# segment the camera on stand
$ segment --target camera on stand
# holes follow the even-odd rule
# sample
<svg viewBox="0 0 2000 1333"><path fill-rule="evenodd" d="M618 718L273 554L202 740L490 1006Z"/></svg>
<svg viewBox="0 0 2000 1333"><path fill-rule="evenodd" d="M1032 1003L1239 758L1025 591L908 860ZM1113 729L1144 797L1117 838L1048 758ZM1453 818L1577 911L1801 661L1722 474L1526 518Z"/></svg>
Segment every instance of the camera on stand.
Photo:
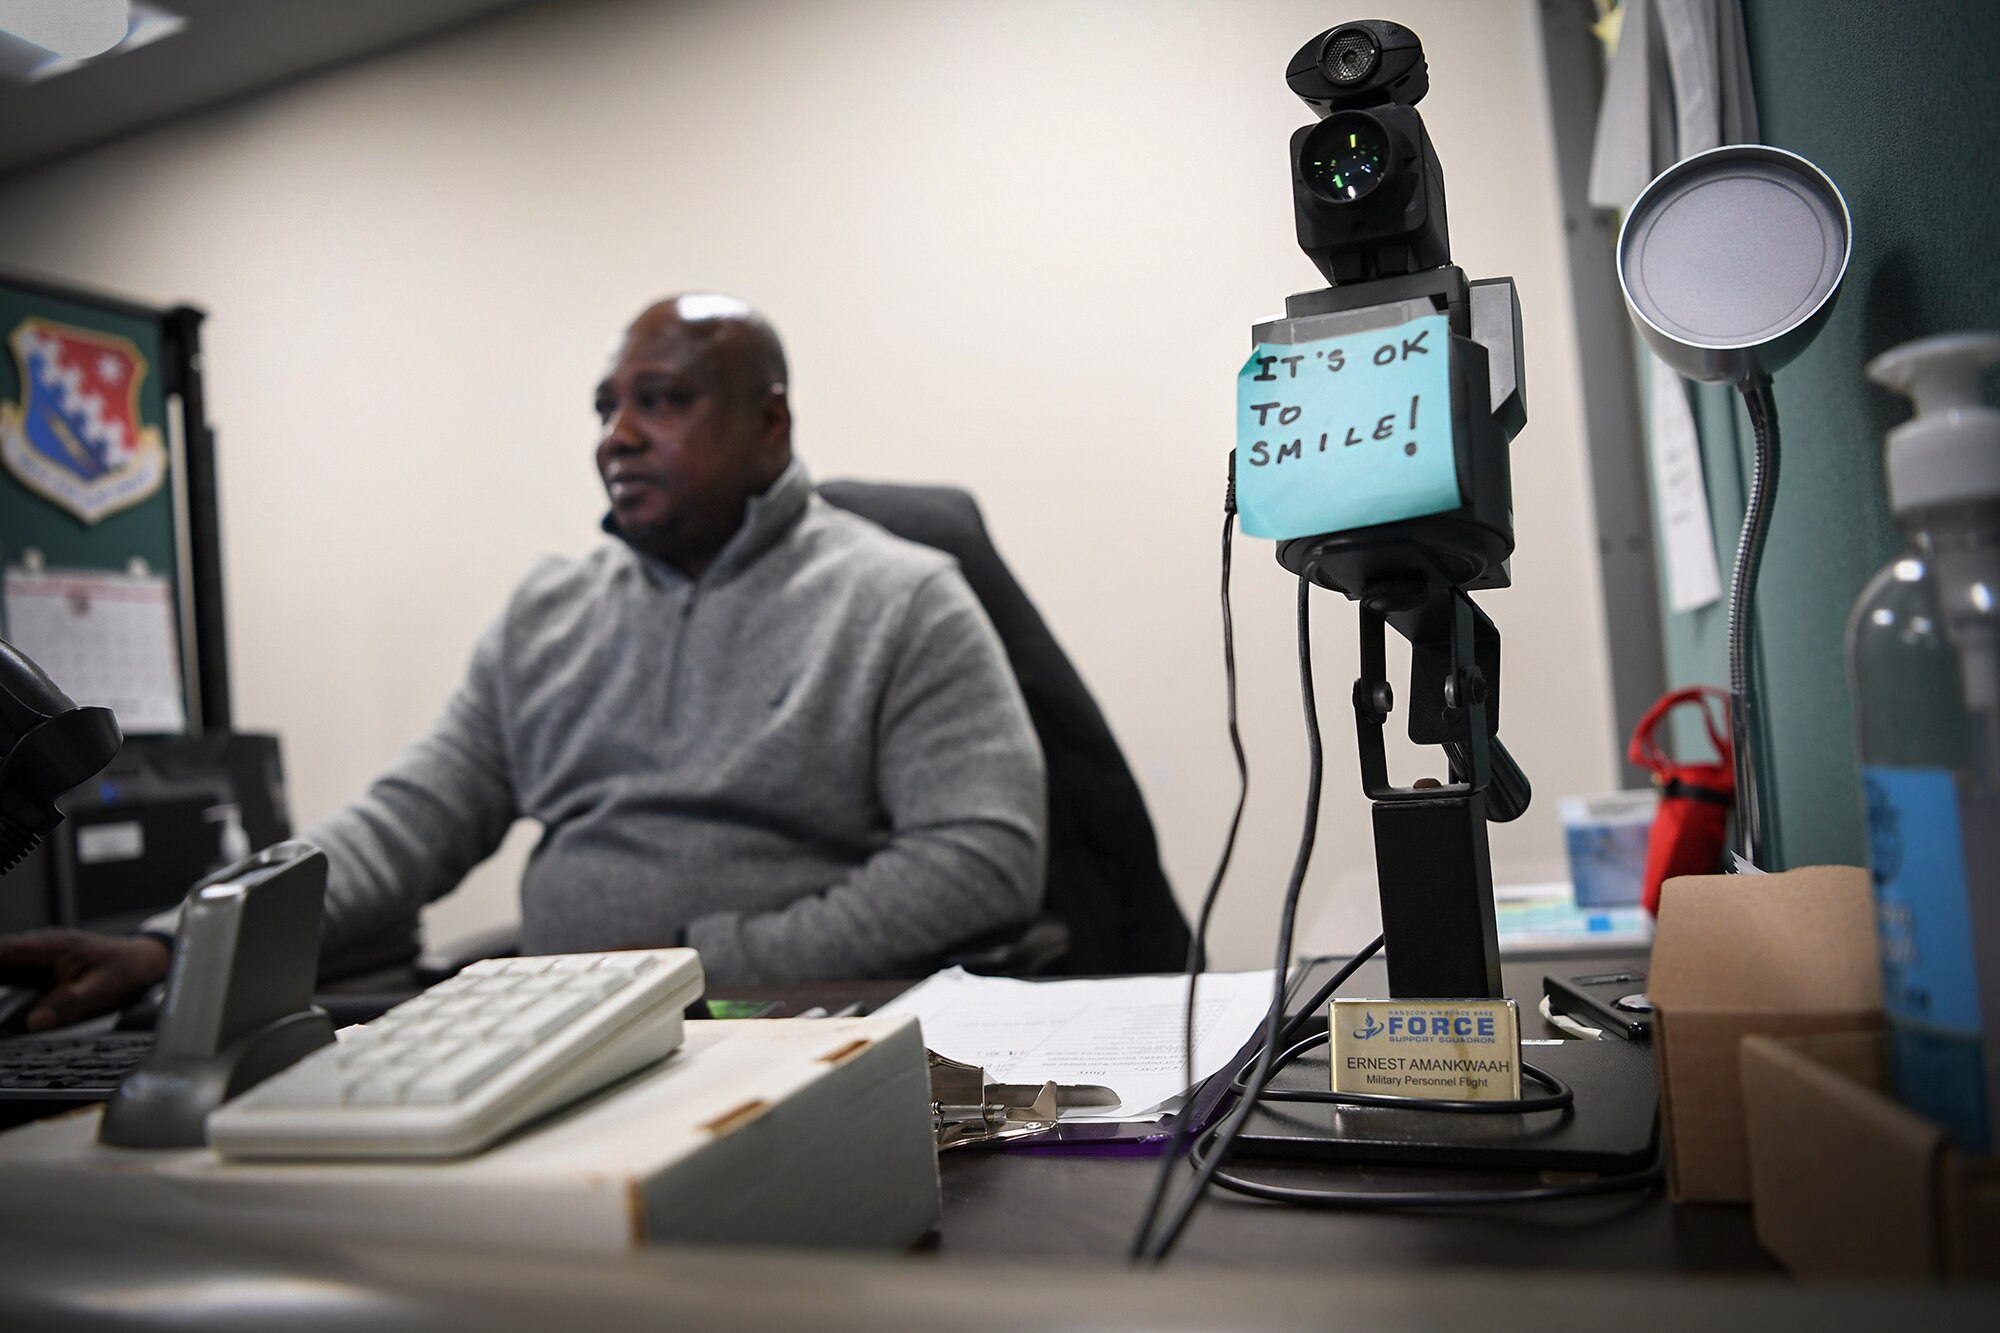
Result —
<svg viewBox="0 0 2000 1333"><path fill-rule="evenodd" d="M1360 605L1362 674L1353 691L1364 789L1371 800L1390 992L1398 998L1499 996L1502 992L1486 825L1524 812L1530 784L1499 741L1500 634L1467 593L1509 585L1513 538L1509 444L1525 422L1519 308L1511 278L1470 281L1450 261L1442 170L1416 106L1430 85L1420 40L1400 24L1371 20L1340 25L1304 44L1287 67L1287 84L1321 119L1291 136L1292 173L1299 244L1332 286L1288 297L1285 316L1254 327L1255 348L1240 377L1236 493L1244 533L1274 539L1281 566ZM1403 702L1413 743L1441 747L1449 782L1402 787L1388 779L1383 730L1397 702L1385 665L1385 626L1411 642L1411 684Z"/></svg>
<svg viewBox="0 0 2000 1333"><path fill-rule="evenodd" d="M1195 1178L1164 1232L1152 1227L1188 1124L1178 1129L1133 1254L1162 1258L1208 1183L1287 1203L1370 1209L1469 1203L1526 1203L1658 1184L1652 1054L1638 1043L1527 1039L1502 977L1486 824L1525 812L1530 783L1499 741L1500 635L1470 593L1509 585L1514 543L1509 444L1525 423L1520 312L1511 278L1470 281L1450 260L1442 169L1415 104L1428 92L1428 68L1417 36L1395 23L1371 20L1337 25L1304 44L1287 66L1287 84L1319 117L1290 138L1298 243L1331 285L1288 297L1284 316L1254 325L1252 350L1240 368L1230 496L1241 533L1275 541L1278 563L1298 577L1299 664L1309 752L1306 816L1286 895L1275 970L1289 976L1296 914L1318 823L1322 767L1309 615L1314 586L1339 592L1359 606L1360 672L1351 691L1364 790L1371 802L1383 935L1345 960L1315 959L1297 981L1298 1001L1276 994L1254 1063L1235 1078L1236 1107L1190 1142ZM1222 1168L1231 1153L1340 1162L1598 1173L1598 1179L1514 1189L1311 1189L1236 1176ZM1450 779L1398 786L1388 777L1384 730L1399 701L1386 669L1387 629L1411 643L1409 689L1401 700L1412 742L1436 748ZM1340 995L1379 948L1385 955L1388 999ZM1236 741L1233 643L1228 600L1231 532L1223 536L1223 650ZM1234 821L1202 917L1224 880Z"/></svg>

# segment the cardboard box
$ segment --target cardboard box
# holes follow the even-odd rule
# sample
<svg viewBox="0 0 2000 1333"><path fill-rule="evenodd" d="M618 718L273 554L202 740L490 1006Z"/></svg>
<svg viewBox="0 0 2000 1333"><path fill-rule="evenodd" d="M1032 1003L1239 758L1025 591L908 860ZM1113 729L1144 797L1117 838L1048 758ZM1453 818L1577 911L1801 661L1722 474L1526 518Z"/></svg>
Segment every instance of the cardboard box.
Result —
<svg viewBox="0 0 2000 1333"><path fill-rule="evenodd" d="M1741 1059L1755 1226L1760 1244L1796 1275L1843 1279L1933 1280L1942 1277L2000 1279L2000 1160L1969 1157L1953 1147L1940 1127L1889 1097L1886 1049L1881 1032L1863 1032L1788 1039L1750 1037L1742 1043Z"/></svg>
<svg viewBox="0 0 2000 1333"><path fill-rule="evenodd" d="M206 1149L134 1150L98 1145L96 1108L0 1133L0 1210L19 1216L141 1221L200 1232L212 1230L603 1251L660 1242L902 1248L922 1237L937 1222L940 1198L926 1053L916 1019L890 1016L835 1020L689 1021L682 1049L656 1067L470 1157L445 1160L301 1161L225 1160Z"/></svg>
<svg viewBox="0 0 2000 1333"><path fill-rule="evenodd" d="M1746 1035L1794 1036L1879 1029L1882 1025L1880 976L1869 874L1854 867L1811 867L1778 874L1680 877L1664 884L1647 989L1657 1009L1654 1035L1670 1191L1677 1202L1748 1202L1751 1194L1742 1098L1739 1046Z"/></svg>

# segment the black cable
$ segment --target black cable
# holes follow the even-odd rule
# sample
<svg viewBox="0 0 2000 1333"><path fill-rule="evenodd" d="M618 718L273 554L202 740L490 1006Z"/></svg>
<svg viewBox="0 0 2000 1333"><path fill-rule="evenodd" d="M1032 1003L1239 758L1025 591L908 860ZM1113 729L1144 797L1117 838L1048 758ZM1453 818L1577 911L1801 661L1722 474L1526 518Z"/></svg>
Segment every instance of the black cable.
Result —
<svg viewBox="0 0 2000 1333"><path fill-rule="evenodd" d="M1127 1255L1138 1259L1157 1218L1179 1158L1187 1151L1194 1131L1193 1044L1197 978L1205 968L1206 933L1230 862L1247 800L1248 775L1247 761L1240 734L1231 599L1232 539L1235 510L1233 472L1232 466L1221 535L1221 573L1220 588L1228 734L1238 770L1239 792L1219 859L1200 905L1195 930L1191 936L1185 968L1189 982L1184 1014L1184 1079L1189 1091Z"/></svg>
<svg viewBox="0 0 2000 1333"><path fill-rule="evenodd" d="M1196 1143L1189 1159L1208 1168L1213 1183L1233 1192L1288 1205L1364 1211L1383 1211L1408 1208L1465 1207L1529 1203L1595 1196L1656 1187L1665 1179L1663 1165L1658 1159L1636 1171L1584 1181L1516 1189L1473 1189L1406 1191L1322 1190L1283 1186L1242 1177L1213 1168L1213 1135L1203 1135Z"/></svg>
<svg viewBox="0 0 2000 1333"><path fill-rule="evenodd" d="M1154 1187L1127 1256L1135 1259L1141 1256L1145 1241L1156 1219L1167 1188L1172 1178L1175 1164L1187 1149L1197 1127L1194 1123L1194 1090L1190 1087L1189 1100L1177 1120L1176 1129L1155 1180ZM1280 1045L1292 1042L1297 1031L1353 972L1381 949L1384 939L1379 936L1339 969L1306 1004L1299 1017L1286 1025L1279 1035ZM1233 652L1228 625L1227 596L1225 582L1225 651L1228 675L1233 687ZM1208 914L1221 880L1220 866L1202 906L1202 932L1206 929ZM1238 813L1240 819L1242 792L1247 789L1247 772L1241 770ZM1231 727L1234 740L1235 696L1232 687L1230 703ZM1193 1015L1191 988L1187 1018L1190 1035ZM1226 845L1222 863L1226 866L1229 854ZM1196 947L1201 947L1199 932ZM1232 1083L1232 1090L1241 1091Z"/></svg>
<svg viewBox="0 0 2000 1333"><path fill-rule="evenodd" d="M1288 1046L1297 1040L1300 1032L1312 1022L1318 1010L1328 1002L1340 986L1344 984L1359 967L1380 951L1384 943L1384 936L1378 935L1375 939L1341 967L1303 1006L1296 1017L1288 1023L1279 1035L1280 1044Z"/></svg>
<svg viewBox="0 0 2000 1333"><path fill-rule="evenodd" d="M1239 790L1218 861L1199 909L1196 929L1191 938L1186 966L1190 981L1190 996L1184 1050L1191 1083L1194 978L1206 967L1206 932L1232 857L1247 800L1248 776L1247 761L1240 730L1230 590L1232 563L1233 501L1225 515L1221 538L1221 571L1220 598L1225 680L1227 731L1237 771Z"/></svg>
<svg viewBox="0 0 2000 1333"><path fill-rule="evenodd" d="M1197 1164L1197 1170L1160 1232L1145 1243L1137 1257L1159 1262L1168 1255L1205 1192L1207 1186L1253 1108L1273 1068L1283 1020L1285 996L1297 907L1315 841L1323 773L1323 752L1316 707L1310 647L1310 576L1302 574L1298 582L1297 617L1301 692L1309 752L1308 789L1304 821L1282 911L1274 968L1272 1001L1265 1020L1263 1043L1247 1088L1252 1089L1208 1135L1216 1145L1216 1155ZM1170 1171L1174 1158L1170 1155L1162 1170Z"/></svg>

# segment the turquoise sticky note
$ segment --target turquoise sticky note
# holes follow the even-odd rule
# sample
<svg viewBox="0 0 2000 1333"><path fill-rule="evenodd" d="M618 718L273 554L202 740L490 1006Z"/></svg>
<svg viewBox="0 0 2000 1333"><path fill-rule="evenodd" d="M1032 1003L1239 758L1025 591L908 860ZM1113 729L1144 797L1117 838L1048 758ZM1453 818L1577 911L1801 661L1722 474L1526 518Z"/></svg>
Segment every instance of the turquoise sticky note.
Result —
<svg viewBox="0 0 2000 1333"><path fill-rule="evenodd" d="M1235 478L1240 527L1248 536L1281 539L1342 531L1457 509L1462 503L1453 449L1450 391L1450 335L1446 316L1436 314L1391 327L1292 345L1258 344L1239 372Z"/></svg>

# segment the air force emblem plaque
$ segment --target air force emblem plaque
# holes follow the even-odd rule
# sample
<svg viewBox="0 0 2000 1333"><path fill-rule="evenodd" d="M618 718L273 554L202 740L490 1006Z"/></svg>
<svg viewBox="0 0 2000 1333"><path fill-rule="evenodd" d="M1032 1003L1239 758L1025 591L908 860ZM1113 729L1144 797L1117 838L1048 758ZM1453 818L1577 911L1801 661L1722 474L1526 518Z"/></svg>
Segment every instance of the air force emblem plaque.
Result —
<svg viewBox="0 0 2000 1333"><path fill-rule="evenodd" d="M139 387L149 365L129 339L54 323L40 318L23 319L8 338L19 370L20 402L0 401L0 458L21 483L89 524L146 500L159 489L167 472L167 457L158 429L140 424Z"/></svg>

